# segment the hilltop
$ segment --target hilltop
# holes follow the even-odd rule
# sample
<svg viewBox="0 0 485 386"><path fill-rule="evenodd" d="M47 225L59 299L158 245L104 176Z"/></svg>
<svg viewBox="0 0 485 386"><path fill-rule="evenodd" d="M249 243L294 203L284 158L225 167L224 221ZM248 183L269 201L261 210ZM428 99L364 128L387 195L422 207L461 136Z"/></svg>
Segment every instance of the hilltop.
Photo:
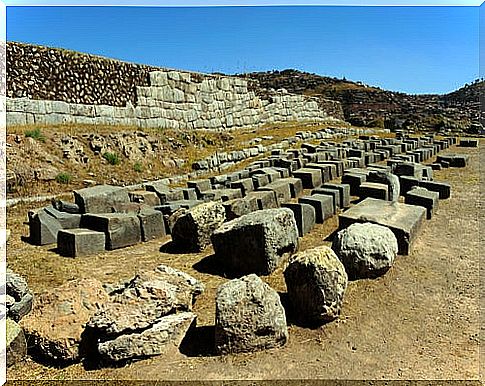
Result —
<svg viewBox="0 0 485 386"><path fill-rule="evenodd" d="M392 128L399 127L407 127L441 129L468 129L474 124L478 123L480 114L479 103L479 96L485 85L484 80L478 80L451 93L443 95L434 94L424 95L412 95L404 93L385 90L356 81L334 78L291 69L280 71L256 72L237 75L258 81L261 87L269 89L285 89L291 93L315 96L335 100L341 103L345 119L355 125L372 127L376 126Z"/></svg>

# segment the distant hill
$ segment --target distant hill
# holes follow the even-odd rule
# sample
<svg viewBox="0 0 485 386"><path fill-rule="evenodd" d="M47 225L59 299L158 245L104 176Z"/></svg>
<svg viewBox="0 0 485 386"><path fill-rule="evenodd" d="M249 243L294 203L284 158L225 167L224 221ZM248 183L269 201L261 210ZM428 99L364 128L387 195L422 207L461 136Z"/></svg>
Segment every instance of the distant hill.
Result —
<svg viewBox="0 0 485 386"><path fill-rule="evenodd" d="M455 128L464 129L479 121L480 111L479 96L485 85L483 81L477 81L451 93L443 95L412 95L400 92L395 92L353 81L329 77L289 69L281 71L257 72L237 75L257 80L263 88L284 89L290 92L316 96L336 100L341 102L346 120L356 125L365 126L409 126L418 128L422 127L439 129L444 128Z"/></svg>

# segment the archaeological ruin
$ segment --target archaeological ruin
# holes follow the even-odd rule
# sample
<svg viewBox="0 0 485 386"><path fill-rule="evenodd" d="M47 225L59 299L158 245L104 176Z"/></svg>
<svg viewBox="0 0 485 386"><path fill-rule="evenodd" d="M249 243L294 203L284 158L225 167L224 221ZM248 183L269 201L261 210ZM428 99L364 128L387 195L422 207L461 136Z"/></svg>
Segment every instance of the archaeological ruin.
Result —
<svg viewBox="0 0 485 386"><path fill-rule="evenodd" d="M374 327L362 326L362 339L377 340L386 317L373 303L393 285L399 294L388 298L391 309L408 290L401 290L404 281L412 281L413 289L424 284L427 296L440 296L425 286L430 274L411 270L424 263L431 228L450 220L448 211L457 210L466 194L452 173L475 173L481 139L444 132L351 126L348 118L359 114L346 99L302 93L299 75L289 71L270 78L260 74L229 76L197 73L139 65L52 48L8 42L7 47L7 132L13 138L7 149L7 160L25 140L24 130L40 127L69 132L65 143L81 140L75 127L89 127L100 149L66 152L49 140L29 140L35 145L52 150L52 165L74 165L81 170L98 161L103 166L73 188L51 178L47 198L23 197L16 193L9 197L7 273L5 288L7 324L7 364L17 377L28 366L77 377L81 368L102 377L132 367L150 377L169 363L179 365L182 373L166 373L175 378L194 366L215 377L214 366L227 363L241 371L249 355L285 361L307 344L341 357L360 355L361 346L349 342L344 354L334 354L330 337L338 329L351 342L359 333L348 327L363 314L375 321ZM118 126L127 134L155 129L157 134L137 134L142 142L124 142L118 146L130 149L122 159L145 160L150 146L150 157L163 157L165 129L180 132L228 132L236 136L239 130L250 129L250 140L205 154L200 146L193 157L181 160L190 170L175 174L175 161L159 179L140 174L136 183L97 183L99 174L109 174L117 165L105 156L119 139ZM97 133L97 126L113 127L113 136ZM454 243L455 234L445 233L440 243ZM478 184L476 174L462 184ZM413 311L403 311L403 321L413 317ZM438 256L444 247L438 243L432 245ZM273 133L292 129L280 138ZM374 331L365 338L364 327ZM84 156L96 161L82 162Z"/></svg>

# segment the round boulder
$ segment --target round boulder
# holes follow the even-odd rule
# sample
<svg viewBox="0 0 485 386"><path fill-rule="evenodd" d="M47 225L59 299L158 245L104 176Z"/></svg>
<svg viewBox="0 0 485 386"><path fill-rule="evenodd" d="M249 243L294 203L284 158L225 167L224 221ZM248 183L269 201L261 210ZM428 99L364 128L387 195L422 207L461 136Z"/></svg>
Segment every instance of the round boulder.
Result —
<svg viewBox="0 0 485 386"><path fill-rule="evenodd" d="M369 223L356 223L351 225L347 228L339 232L334 240L332 247L344 265L350 279L375 278L385 273L391 267L398 252L398 245L396 237L389 228L377 224Z"/></svg>
<svg viewBox="0 0 485 386"><path fill-rule="evenodd" d="M343 264L329 247L322 246L298 253L291 258L284 274L289 300L294 312L295 317L300 323L312 325L319 325L337 318L339 314L348 280Z"/></svg>
<svg viewBox="0 0 485 386"><path fill-rule="evenodd" d="M239 279L235 279L221 285L218 289L216 299L216 312L215 335L216 350L221 354L249 352L282 346L287 342L288 334L285 312L280 300L278 293L254 274L250 274Z"/></svg>

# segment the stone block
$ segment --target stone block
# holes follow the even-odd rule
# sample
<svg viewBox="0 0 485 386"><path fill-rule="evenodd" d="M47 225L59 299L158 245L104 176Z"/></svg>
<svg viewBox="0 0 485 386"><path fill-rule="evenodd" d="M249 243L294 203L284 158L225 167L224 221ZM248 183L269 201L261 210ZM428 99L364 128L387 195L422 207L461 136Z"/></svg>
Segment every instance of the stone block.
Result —
<svg viewBox="0 0 485 386"><path fill-rule="evenodd" d="M111 207L116 204L129 203L130 199L128 193L124 188L106 185L99 185L74 191L75 202L79 207L81 213L107 213L111 211Z"/></svg>
<svg viewBox="0 0 485 386"><path fill-rule="evenodd" d="M236 218L240 217L243 215L248 214L259 209L258 206L257 200L250 199L244 198L235 198L237 199L230 200L222 203L226 211L226 219L229 221Z"/></svg>
<svg viewBox="0 0 485 386"><path fill-rule="evenodd" d="M360 185L359 190L359 198L365 198L369 197L384 200L388 200L389 195L388 190L388 186L385 184L370 182L365 182Z"/></svg>
<svg viewBox="0 0 485 386"><path fill-rule="evenodd" d="M395 165L393 173L394 174L400 177L401 176L410 176L418 179L421 180L423 176L423 166L417 163L408 162L404 162Z"/></svg>
<svg viewBox="0 0 485 386"><path fill-rule="evenodd" d="M29 239L32 244L37 245L45 245L52 244L56 243L58 231L62 229L62 227L58 220L53 217L47 213L44 209L41 209L36 211L30 211L28 215L29 219Z"/></svg>
<svg viewBox="0 0 485 386"><path fill-rule="evenodd" d="M312 189L318 187L322 184L322 172L318 169L305 168L301 168L293 173L293 176L302 180L303 188L306 189Z"/></svg>
<svg viewBox="0 0 485 386"><path fill-rule="evenodd" d="M276 197L278 205L280 205L285 202L289 201L291 198L291 191L289 182L285 180L278 180L258 189L258 191L273 191Z"/></svg>
<svg viewBox="0 0 485 386"><path fill-rule="evenodd" d="M315 209L312 205L301 203L285 203L281 206L289 209L293 212L296 222L299 236L302 237L307 233L311 231L315 224Z"/></svg>
<svg viewBox="0 0 485 386"><path fill-rule="evenodd" d="M107 213L105 214L89 214L83 215L81 223L83 227L105 233L106 237L106 249L111 250L133 245L141 242L141 231L140 220L136 214L112 213Z"/></svg>
<svg viewBox="0 0 485 386"><path fill-rule="evenodd" d="M438 155L436 163L441 164L445 161L447 162L449 166L454 167L466 167L469 161L469 156L464 154L449 154L445 155Z"/></svg>
<svg viewBox="0 0 485 386"><path fill-rule="evenodd" d="M214 232L211 238L215 253L228 271L241 276L245 274L254 273L260 275L269 275L281 264L286 255L295 252L298 247L298 231L293 212L287 208L260 210L233 220L224 224Z"/></svg>
<svg viewBox="0 0 485 386"><path fill-rule="evenodd" d="M189 252L199 252L205 249L210 243L210 237L214 231L222 225L225 220L225 208L221 203L215 202L208 202L199 205L189 210L180 216L175 222L171 233L174 244L180 248Z"/></svg>
<svg viewBox="0 0 485 386"><path fill-rule="evenodd" d="M360 185L366 181L367 177L365 174L359 173L348 173L344 174L341 180L342 184L345 184L349 185L350 189L350 195L355 196L359 195L359 191Z"/></svg>
<svg viewBox="0 0 485 386"><path fill-rule="evenodd" d="M426 209L422 207L386 201L372 198L368 198L355 205L343 213L339 215L339 229L344 229L354 223L360 223L369 222L385 226L392 230L398 241L399 254L407 255L411 252L413 244L417 238L419 234L426 217Z"/></svg>
<svg viewBox="0 0 485 386"><path fill-rule="evenodd" d="M207 191L212 189L211 181L208 179L205 179L201 180L187 181L187 187L189 188L193 188L195 189L198 196L200 196L201 192Z"/></svg>
<svg viewBox="0 0 485 386"><path fill-rule="evenodd" d="M272 190L268 190L266 191L262 190L258 190L250 193L245 197L250 200L255 199L260 210L267 209L278 208L278 201L276 197L276 193Z"/></svg>
<svg viewBox="0 0 485 386"><path fill-rule="evenodd" d="M147 183L144 185L146 190L151 192L155 192L159 198L160 204L164 204L170 201L176 201L184 199L184 192L180 189L172 189L164 182L155 181L153 182Z"/></svg>
<svg viewBox="0 0 485 386"><path fill-rule="evenodd" d="M105 233L83 228L79 228L77 229L68 229L59 231L57 239L57 249L62 256L71 257L77 257L95 254L105 251L106 238Z"/></svg>
<svg viewBox="0 0 485 386"><path fill-rule="evenodd" d="M330 181L331 179L331 165L326 164L314 163L310 163L306 165L306 168L311 168L320 170L322 174L322 182L325 183Z"/></svg>
<svg viewBox="0 0 485 386"><path fill-rule="evenodd" d="M311 195L319 194L323 195L327 195L332 197L333 207L333 213L335 214L340 206L340 194L338 190L324 188L320 187L315 189L311 191Z"/></svg>
<svg viewBox="0 0 485 386"><path fill-rule="evenodd" d="M478 143L479 143L477 139L460 139L459 146L462 147L478 147Z"/></svg>
<svg viewBox="0 0 485 386"><path fill-rule="evenodd" d="M310 196L305 196L298 199L298 203L308 204L314 207L315 211L315 220L317 224L321 224L325 222L324 221L332 216L334 212L333 205L333 198L330 196L328 196L317 194Z"/></svg>
<svg viewBox="0 0 485 386"><path fill-rule="evenodd" d="M299 196L303 193L303 185L301 179L293 177L288 177L290 178L286 178L283 180L289 183L291 196L293 198L295 198Z"/></svg>
<svg viewBox="0 0 485 386"><path fill-rule="evenodd" d="M251 177L251 178L253 182L254 188L257 189L266 185L270 183L270 176L266 174L256 174Z"/></svg>
<svg viewBox="0 0 485 386"><path fill-rule="evenodd" d="M321 188L332 189L339 191L339 204L338 206L343 209L346 208L350 207L350 185L348 184L339 184L327 183L321 186L323 187Z"/></svg>
<svg viewBox="0 0 485 386"><path fill-rule="evenodd" d="M439 192L428 191L427 189L416 187L411 190L405 195L405 204L423 206L427 211L427 219L431 219L433 214L438 209L439 197Z"/></svg>
<svg viewBox="0 0 485 386"><path fill-rule="evenodd" d="M252 178L247 178L236 181L230 183L230 188L233 189L237 189L241 190L242 196L245 196L250 192L254 190L254 186Z"/></svg>
<svg viewBox="0 0 485 386"><path fill-rule="evenodd" d="M276 170L272 168L268 167L262 167L264 168L257 169L251 172L250 175L251 177L258 174L264 174L269 176L269 181L270 183L275 181L279 179L280 177L280 173Z"/></svg>
<svg viewBox="0 0 485 386"><path fill-rule="evenodd" d="M439 199L445 199L450 198L451 194L451 186L449 183L436 181L420 181L419 183L419 187L422 187L430 191L437 192L439 193Z"/></svg>
<svg viewBox="0 0 485 386"><path fill-rule="evenodd" d="M400 187L400 194L403 196L415 186L419 186L420 182L417 178L409 176L401 176L399 177Z"/></svg>
<svg viewBox="0 0 485 386"><path fill-rule="evenodd" d="M128 193L131 201L135 203L144 204L150 206L157 206L161 204L158 196L155 192L140 190L136 190L138 191L133 191Z"/></svg>
<svg viewBox="0 0 485 386"><path fill-rule="evenodd" d="M74 214L60 211L56 209L52 206L48 206L45 208L45 212L57 220L60 224L63 229L71 229L80 227L81 215L79 214Z"/></svg>
<svg viewBox="0 0 485 386"><path fill-rule="evenodd" d="M163 215L160 211L150 208L146 207L141 209L137 214L140 221L141 231L141 235L142 241L149 241L158 238L164 237L166 234L166 230Z"/></svg>

